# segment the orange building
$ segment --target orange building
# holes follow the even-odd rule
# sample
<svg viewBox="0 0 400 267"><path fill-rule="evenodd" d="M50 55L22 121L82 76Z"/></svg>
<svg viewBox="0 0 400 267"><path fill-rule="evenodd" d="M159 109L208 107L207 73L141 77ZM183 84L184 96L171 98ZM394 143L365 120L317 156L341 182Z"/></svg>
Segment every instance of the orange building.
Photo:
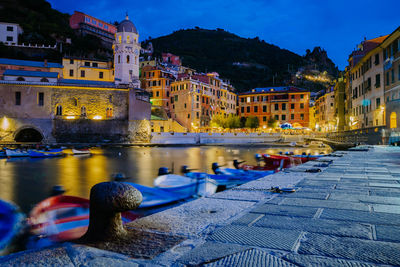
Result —
<svg viewBox="0 0 400 267"><path fill-rule="evenodd" d="M170 107L170 103L169 99L170 95L170 85L175 79L174 75L170 72L161 66L155 66L147 65L142 68L140 76L141 84L141 88L144 89L150 93L152 105L156 107L163 107L169 114Z"/></svg>
<svg viewBox="0 0 400 267"><path fill-rule="evenodd" d="M239 94L239 116L244 117L254 116L258 117L260 127L267 126L268 121L271 117L278 121L281 124L286 123L290 123L295 126L300 127L309 127L309 111L310 91L300 88L288 86L289 87L277 87L257 88L247 92Z"/></svg>

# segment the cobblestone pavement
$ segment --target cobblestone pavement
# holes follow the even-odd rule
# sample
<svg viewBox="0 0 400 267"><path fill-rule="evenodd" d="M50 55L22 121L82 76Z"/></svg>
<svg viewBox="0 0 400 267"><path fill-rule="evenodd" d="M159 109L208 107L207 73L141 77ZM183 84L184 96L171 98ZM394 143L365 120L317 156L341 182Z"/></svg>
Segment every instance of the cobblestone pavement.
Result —
<svg viewBox="0 0 400 267"><path fill-rule="evenodd" d="M309 173L304 171L314 167L317 162L310 162L284 172L277 173L247 184L152 215L133 222L129 226L133 228L162 233L170 233L184 237L185 241L163 253L148 260L129 258L123 255L70 244L63 245L46 251L26 252L0 258L0 265L17 265L22 261L36 264L33 259L41 255L53 255L52 262L48 259L47 263L51 264L78 265L153 265L174 266L195 265L218 266L389 266L400 266L400 147L371 147L369 151L358 151L336 152L340 157L328 157L334 161L327 167L319 167L323 172ZM271 193L270 186L293 187L297 189L295 193Z"/></svg>

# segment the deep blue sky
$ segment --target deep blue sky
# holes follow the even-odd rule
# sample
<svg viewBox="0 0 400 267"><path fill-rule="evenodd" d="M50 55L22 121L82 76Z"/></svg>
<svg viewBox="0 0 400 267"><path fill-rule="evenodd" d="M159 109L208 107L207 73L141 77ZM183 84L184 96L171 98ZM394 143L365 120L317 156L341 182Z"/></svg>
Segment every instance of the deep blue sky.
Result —
<svg viewBox="0 0 400 267"><path fill-rule="evenodd" d="M140 34L140 39L143 40L150 36L154 38L169 34L176 30L198 27L209 29L221 28L240 36L253 38L257 36L266 41L304 56L306 49L311 49L315 46L320 46L327 50L329 56L342 70L347 64L348 54L365 38L369 39L392 33L400 24L400 0L251 0L160 0L146 1L124 0L86 0L82 1L48 0L53 7L63 12L72 14L75 9L108 22L123 20L127 10L130 18L134 22Z"/></svg>

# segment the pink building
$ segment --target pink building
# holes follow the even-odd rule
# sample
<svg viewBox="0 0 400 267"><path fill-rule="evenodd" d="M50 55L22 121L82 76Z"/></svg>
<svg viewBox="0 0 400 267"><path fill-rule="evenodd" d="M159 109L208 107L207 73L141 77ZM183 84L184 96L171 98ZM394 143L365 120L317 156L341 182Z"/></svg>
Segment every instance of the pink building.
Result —
<svg viewBox="0 0 400 267"><path fill-rule="evenodd" d="M111 46L114 40L114 35L117 30L116 26L91 16L78 11L75 11L73 15L71 15L70 20L70 27L75 30L79 31L83 35L90 34L98 37Z"/></svg>
<svg viewBox="0 0 400 267"><path fill-rule="evenodd" d="M180 57L170 53L162 53L162 58L164 63L169 63L173 65L180 66L182 65L180 58Z"/></svg>

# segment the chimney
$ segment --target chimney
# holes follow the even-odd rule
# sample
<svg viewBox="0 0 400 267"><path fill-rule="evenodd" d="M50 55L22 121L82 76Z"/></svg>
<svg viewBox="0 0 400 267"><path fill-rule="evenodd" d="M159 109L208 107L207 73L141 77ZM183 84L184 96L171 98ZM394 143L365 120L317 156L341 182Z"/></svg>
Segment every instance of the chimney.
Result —
<svg viewBox="0 0 400 267"><path fill-rule="evenodd" d="M44 67L47 67L48 66L47 61L47 59L44 59Z"/></svg>

